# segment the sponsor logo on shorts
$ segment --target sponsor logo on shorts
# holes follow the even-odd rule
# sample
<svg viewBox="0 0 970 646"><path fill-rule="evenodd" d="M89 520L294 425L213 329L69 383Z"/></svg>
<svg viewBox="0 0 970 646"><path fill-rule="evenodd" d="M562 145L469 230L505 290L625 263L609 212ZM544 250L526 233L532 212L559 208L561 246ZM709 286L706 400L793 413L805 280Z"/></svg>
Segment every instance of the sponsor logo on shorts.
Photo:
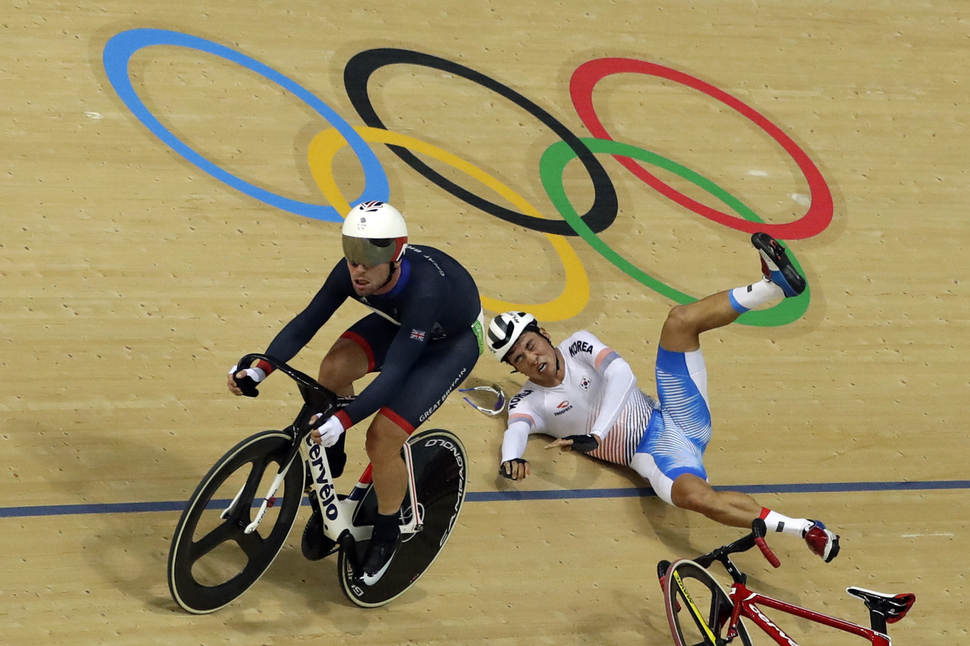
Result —
<svg viewBox="0 0 970 646"><path fill-rule="evenodd" d="M467 372L467 368L463 368L460 373L439 399L426 411L419 417L419 424L424 422L444 402L447 397L464 379Z"/></svg>

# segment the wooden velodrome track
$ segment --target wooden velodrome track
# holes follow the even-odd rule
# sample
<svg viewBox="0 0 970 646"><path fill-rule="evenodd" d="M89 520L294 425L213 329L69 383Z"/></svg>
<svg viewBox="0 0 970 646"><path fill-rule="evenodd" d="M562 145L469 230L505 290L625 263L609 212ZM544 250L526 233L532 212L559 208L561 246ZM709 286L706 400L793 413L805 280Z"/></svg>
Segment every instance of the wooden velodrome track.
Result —
<svg viewBox="0 0 970 646"><path fill-rule="evenodd" d="M556 339L584 327L610 343L634 366L644 390L653 392L653 362L660 325L676 293L695 297L750 282L759 270L738 209L780 228L812 286L805 312L771 313L704 338L716 430L706 458L712 482L754 492L760 502L790 515L822 518L843 535L842 556L826 566L789 536L772 541L784 565L772 571L754 553L740 558L756 589L865 623L863 604L843 593L848 585L919 595L914 611L890 631L898 645L952 644L967 639L968 438L970 279L963 249L970 242L967 125L970 84L970 29L963 0L862 3L789 1L417 2L55 2L41 0L0 7L3 153L1 251L3 505L0 509L0 639L11 644L669 644L654 566L659 559L694 556L740 534L637 493L639 478L576 456L545 454L541 437L529 444L535 477L516 486L495 476L503 425L451 397L430 423L459 432L471 454L469 498L450 544L419 585L388 607L364 611L342 598L332 559L310 564L299 555L300 522L270 572L236 603L208 617L186 615L169 599L164 565L179 509L210 465L230 446L253 431L285 425L294 411L295 393L283 380L267 382L259 400L238 400L224 391L225 372L242 353L262 350L282 324L305 305L341 251L333 207L387 182L386 197L409 217L412 242L445 248L472 269L491 315L514 304L536 310ZM654 188L602 151L597 189L615 188L620 213L600 234L602 254L584 239L538 233L536 220L563 220L542 182L555 175L539 159L560 137L531 105L578 137L591 137L591 114L615 140L641 148ZM538 218L509 222L451 194L409 166L379 141L327 151L323 133L333 127L307 95L336 112L335 122L364 127L343 80L347 63L375 47L419 52L458 65L449 70L385 56L368 80L352 75L350 85L367 88L375 113L438 173L486 201ZM365 311L348 304L293 363L310 373L336 335ZM580 214L597 205L587 170L573 159L562 174L569 200ZM517 378L484 356L467 383L516 388ZM792 637L805 643L841 643L834 634L802 621L786 622ZM569 82L580 69L605 77L577 83L577 99L593 85L593 112L576 110ZM351 473L363 467L362 431L351 430Z"/></svg>

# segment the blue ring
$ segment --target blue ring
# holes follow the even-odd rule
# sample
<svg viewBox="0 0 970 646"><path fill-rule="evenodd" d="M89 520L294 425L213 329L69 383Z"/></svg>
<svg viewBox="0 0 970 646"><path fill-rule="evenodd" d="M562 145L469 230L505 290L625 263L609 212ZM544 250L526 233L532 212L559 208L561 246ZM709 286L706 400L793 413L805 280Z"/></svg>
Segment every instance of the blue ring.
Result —
<svg viewBox="0 0 970 646"><path fill-rule="evenodd" d="M375 154L355 130L335 112L311 93L295 82L262 63L231 49L204 39L172 31L153 29L133 29L115 35L106 43L103 54L103 64L108 78L118 95L135 116L160 139L192 164L235 189L267 204L294 214L324 221L341 222L345 214L340 214L331 206L308 203L290 199L263 189L243 180L214 164L196 152L162 125L139 98L133 87L128 74L128 64L132 55L145 47L156 45L170 45L184 47L209 53L240 65L260 75L292 93L318 113L346 139L363 167L365 184L360 198L350 204L354 206L364 200L387 201L389 193L388 178Z"/></svg>

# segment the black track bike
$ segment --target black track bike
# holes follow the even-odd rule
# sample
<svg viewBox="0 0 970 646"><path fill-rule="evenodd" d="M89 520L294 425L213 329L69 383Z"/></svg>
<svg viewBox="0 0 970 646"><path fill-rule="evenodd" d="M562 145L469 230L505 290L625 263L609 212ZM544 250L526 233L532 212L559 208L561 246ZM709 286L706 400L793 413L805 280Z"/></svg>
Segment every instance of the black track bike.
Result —
<svg viewBox="0 0 970 646"><path fill-rule="evenodd" d="M190 614L212 613L234 601L257 581L280 553L296 520L305 493L323 514L322 541L328 554L336 553L338 577L345 596L359 606L374 607L386 604L408 590L433 563L452 532L464 502L467 477L467 455L459 437L446 430L436 429L415 433L401 449L409 475L407 492L401 510L401 546L384 575L370 587L362 582L360 565L377 516L377 502L369 466L347 495L337 493L326 451L310 439L311 418L319 412L324 420L346 403L307 375L265 355L248 354L237 363L241 370L262 359L295 381L305 402L293 422L285 430L269 430L254 434L235 445L206 474L187 503L173 535L168 562L168 583L173 599Z"/></svg>

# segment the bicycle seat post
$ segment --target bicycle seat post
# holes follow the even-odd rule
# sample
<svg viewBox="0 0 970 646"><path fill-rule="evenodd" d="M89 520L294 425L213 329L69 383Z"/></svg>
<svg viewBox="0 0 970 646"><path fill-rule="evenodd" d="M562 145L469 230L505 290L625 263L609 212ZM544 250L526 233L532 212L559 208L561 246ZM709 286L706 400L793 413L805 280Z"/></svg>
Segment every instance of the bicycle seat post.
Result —
<svg viewBox="0 0 970 646"><path fill-rule="evenodd" d="M893 623L903 618L916 601L915 595L911 593L892 595L852 586L845 590L851 595L863 600L870 614L870 622L873 630L886 634L888 624Z"/></svg>
<svg viewBox="0 0 970 646"><path fill-rule="evenodd" d="M887 624L885 615L872 608L869 609L870 617L870 623L873 630L886 634L887 632Z"/></svg>

